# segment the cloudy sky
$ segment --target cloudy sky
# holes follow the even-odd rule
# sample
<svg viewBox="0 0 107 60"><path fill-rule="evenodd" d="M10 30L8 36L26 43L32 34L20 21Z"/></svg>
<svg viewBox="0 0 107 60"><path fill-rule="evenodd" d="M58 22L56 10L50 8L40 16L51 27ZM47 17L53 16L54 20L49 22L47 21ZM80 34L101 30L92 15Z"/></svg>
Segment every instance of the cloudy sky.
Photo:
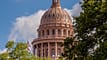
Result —
<svg viewBox="0 0 107 60"><path fill-rule="evenodd" d="M4 50L5 49L5 45L8 40L20 41L24 41L27 40L31 41L35 38L37 37L37 33L36 29L38 28L41 17L45 11L49 8L50 8L52 0L0 0L0 51ZM79 4L80 0L61 0L61 4L62 8L64 8L70 15L74 16L78 16L80 11L81 11L81 8Z"/></svg>

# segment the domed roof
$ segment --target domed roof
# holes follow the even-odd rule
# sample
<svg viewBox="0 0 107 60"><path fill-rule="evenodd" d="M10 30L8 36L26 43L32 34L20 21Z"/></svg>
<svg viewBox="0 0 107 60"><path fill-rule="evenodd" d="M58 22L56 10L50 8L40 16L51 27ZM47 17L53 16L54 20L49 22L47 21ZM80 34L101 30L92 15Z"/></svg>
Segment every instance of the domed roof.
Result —
<svg viewBox="0 0 107 60"><path fill-rule="evenodd" d="M60 0L53 0L51 8L47 10L44 14L41 19L41 25L44 24L58 23L60 23L71 24L71 18L67 12L61 8L60 4Z"/></svg>

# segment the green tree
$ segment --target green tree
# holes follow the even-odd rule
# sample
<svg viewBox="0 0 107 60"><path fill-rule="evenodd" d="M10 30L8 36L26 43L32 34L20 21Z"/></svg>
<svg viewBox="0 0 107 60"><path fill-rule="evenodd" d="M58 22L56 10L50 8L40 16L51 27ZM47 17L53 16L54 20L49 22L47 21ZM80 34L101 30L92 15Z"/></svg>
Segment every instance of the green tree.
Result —
<svg viewBox="0 0 107 60"><path fill-rule="evenodd" d="M68 51L64 52L65 57L67 57L67 58L71 56L72 57L68 59L71 60L73 58L77 59L78 60L103 60L107 59L107 1L105 0L83 0L83 2L81 2L81 4L83 12L81 12L79 17L75 17L76 20L75 25L75 32L76 34L74 38L72 39L67 39L64 41L66 42L66 40L69 41L73 40L76 39L78 40L78 45L73 48L69 49L71 50L67 52L72 53L72 54L65 55L67 54L66 52ZM71 42L72 43L67 42L69 43L67 44L63 43L67 46L69 44L73 43ZM66 49L70 46L67 47L64 46L65 50ZM76 56L73 57L74 53ZM72 51L76 51L75 53Z"/></svg>
<svg viewBox="0 0 107 60"><path fill-rule="evenodd" d="M37 57L27 51L27 44L25 43L20 42L16 43L13 41L9 41L6 45L7 51L4 53L0 54L0 60L43 60L43 58ZM46 58L44 59L46 60Z"/></svg>
<svg viewBox="0 0 107 60"><path fill-rule="evenodd" d="M61 55L64 57L66 57L66 60L71 60L69 59L73 60L76 59L73 57L75 57L77 52L75 51L77 51L75 47L77 45L77 41L72 37L72 38L69 37L65 39L64 42L63 47L64 45L64 53ZM74 40L75 40L75 41L74 42Z"/></svg>
<svg viewBox="0 0 107 60"><path fill-rule="evenodd" d="M62 56L57 59L58 60L64 60L64 58Z"/></svg>
<svg viewBox="0 0 107 60"><path fill-rule="evenodd" d="M10 55L6 52L1 54L0 55L0 60L7 60L9 56Z"/></svg>
<svg viewBox="0 0 107 60"><path fill-rule="evenodd" d="M14 41L8 41L5 47L6 47L8 51L12 50L14 46Z"/></svg>

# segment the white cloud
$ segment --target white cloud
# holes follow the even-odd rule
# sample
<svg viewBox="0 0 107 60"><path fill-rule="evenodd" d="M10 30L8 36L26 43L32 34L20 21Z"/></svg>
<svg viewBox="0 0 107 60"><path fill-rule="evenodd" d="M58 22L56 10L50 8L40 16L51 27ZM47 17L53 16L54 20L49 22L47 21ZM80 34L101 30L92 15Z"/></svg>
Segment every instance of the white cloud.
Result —
<svg viewBox="0 0 107 60"><path fill-rule="evenodd" d="M65 8L66 11L72 16L79 16L80 14L81 11L82 13L82 9L80 4L78 3L74 5L72 9L67 9Z"/></svg>
<svg viewBox="0 0 107 60"><path fill-rule="evenodd" d="M7 51L7 49L3 49L5 50L0 50L0 54L1 54Z"/></svg>
<svg viewBox="0 0 107 60"><path fill-rule="evenodd" d="M37 29L40 23L40 20L43 14L46 10L41 10L31 15L27 16L23 16L16 18L16 22L15 20L13 27L9 36L8 40L16 40L14 41L18 40L16 41L22 41L29 40L30 42L35 38L37 38ZM75 16L79 16L79 14L82 10L79 3L75 4L73 7L73 9L66 9L65 7L65 9L69 14L70 15Z"/></svg>
<svg viewBox="0 0 107 60"><path fill-rule="evenodd" d="M10 34L8 40L14 40L17 41L15 40L20 41L27 40L31 40L37 37L37 31L36 31L39 25L41 17L46 10L41 10L29 16L23 16L16 18L16 20Z"/></svg>

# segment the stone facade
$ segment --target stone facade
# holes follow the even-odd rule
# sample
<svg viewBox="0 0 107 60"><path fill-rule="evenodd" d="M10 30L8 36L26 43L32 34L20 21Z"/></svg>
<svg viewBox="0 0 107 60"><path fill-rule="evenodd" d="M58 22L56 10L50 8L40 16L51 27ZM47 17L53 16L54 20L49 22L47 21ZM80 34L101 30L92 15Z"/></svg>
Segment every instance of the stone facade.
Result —
<svg viewBox="0 0 107 60"><path fill-rule="evenodd" d="M54 60L55 60L60 56L63 51L63 47L60 45L65 41L63 40L67 37L71 37L73 34L72 22L71 18L66 11L61 8L60 4L60 0L52 0L52 4L51 8L47 10L44 14L41 19L40 25L37 31L38 31L38 38L34 39L32 43L33 47L33 53L38 56L41 57L49 57Z"/></svg>

